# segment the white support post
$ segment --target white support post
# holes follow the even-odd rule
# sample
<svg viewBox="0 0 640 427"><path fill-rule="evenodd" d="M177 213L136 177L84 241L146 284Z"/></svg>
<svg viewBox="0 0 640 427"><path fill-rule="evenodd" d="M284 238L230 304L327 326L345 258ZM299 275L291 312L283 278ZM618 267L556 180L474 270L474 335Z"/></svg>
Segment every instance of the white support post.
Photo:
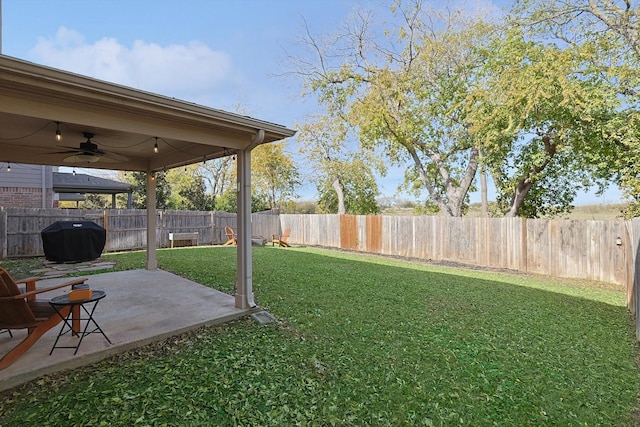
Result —
<svg viewBox="0 0 640 427"><path fill-rule="evenodd" d="M238 187L237 200L238 208L237 217L238 221L237 256L237 277L235 301L235 307L245 309L255 307L254 297L252 287L251 218L251 148L237 152L237 183Z"/></svg>
<svg viewBox="0 0 640 427"><path fill-rule="evenodd" d="M147 180L146 184L147 194L147 247L145 265L145 269L150 270L157 270L156 235L156 191L155 172L147 172Z"/></svg>

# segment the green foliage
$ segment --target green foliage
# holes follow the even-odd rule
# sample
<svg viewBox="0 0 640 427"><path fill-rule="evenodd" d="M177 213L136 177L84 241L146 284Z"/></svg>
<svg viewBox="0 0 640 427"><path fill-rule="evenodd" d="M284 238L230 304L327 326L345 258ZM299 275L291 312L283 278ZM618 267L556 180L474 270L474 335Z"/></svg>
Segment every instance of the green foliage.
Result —
<svg viewBox="0 0 640 427"><path fill-rule="evenodd" d="M237 213L237 194L235 190L229 190L222 194L216 199L215 208L216 211ZM259 212L268 209L266 198L256 194L252 194L251 207L252 212Z"/></svg>
<svg viewBox="0 0 640 427"><path fill-rule="evenodd" d="M313 201L295 201L297 202L288 203L280 213L288 213L309 214L316 214L318 209L317 208L317 203Z"/></svg>
<svg viewBox="0 0 640 427"><path fill-rule="evenodd" d="M508 31L505 38L495 42L488 55L482 82L469 96L474 126L471 130L482 141L483 155L496 184L499 202L507 215L538 216L554 211L561 213L569 210L578 190L599 183L603 186L608 174L596 165L607 158L611 144L603 130L606 123L614 115L619 104L612 86L597 75L584 73L588 66L583 49L574 46L560 49L553 45L532 42L524 39L518 31Z"/></svg>
<svg viewBox="0 0 640 427"><path fill-rule="evenodd" d="M213 201L214 206L215 205L219 196L236 187L235 164L232 156L222 157L223 158L213 159L206 162L198 166L198 172L206 182L206 186Z"/></svg>
<svg viewBox="0 0 640 427"><path fill-rule="evenodd" d="M89 193L85 195L85 199L82 205L84 209L111 209L111 195Z"/></svg>
<svg viewBox="0 0 640 427"><path fill-rule="evenodd" d="M0 424L56 426L85 425L359 425L629 425L638 406L640 379L635 362L637 347L623 292L489 272L466 271L388 259L312 249L275 250L269 247L254 249L254 286L259 303L279 320L263 327L248 319L216 327L205 328L83 368L39 380L5 395L0 402ZM235 280L236 251L230 248L191 248L158 251L160 266L195 281L232 293ZM144 260L144 252L106 255L117 262L118 268L138 268Z"/></svg>
<svg viewBox="0 0 640 427"><path fill-rule="evenodd" d="M177 205L177 209L184 210L188 210L209 211L214 209L214 200L211 195L207 194L204 179L201 175L196 174L192 178L187 186L185 186L179 190L179 194L182 198L181 202Z"/></svg>
<svg viewBox="0 0 640 427"><path fill-rule="evenodd" d="M318 188L319 198L317 205L318 213L339 213L339 203L337 194L334 188L334 181L338 178L344 199L345 214L349 214L364 215L381 213L376 198L378 195L378 188L372 170L366 166L365 162L356 157L352 162L342 162L338 177L333 180L327 179L321 182Z"/></svg>
<svg viewBox="0 0 640 427"><path fill-rule="evenodd" d="M602 137L607 143L600 154L592 156L591 163L601 176L615 181L632 202L626 215L635 217L640 211L640 174L636 165L640 163L638 156L640 149L640 135L636 117L639 110L638 94L640 90L640 37L636 29L640 6L632 2L613 1L609 2L580 0L569 2L558 0L539 1L535 0L518 0L515 4L510 15L510 24L526 30L530 38L556 41L558 45L565 46L568 42L572 49L582 52L583 67L579 70L583 80L596 78L604 80L616 91L607 95L606 99L619 102L616 112L604 120L600 119ZM594 93L598 96L598 87L593 87ZM592 139L593 146L598 146Z"/></svg>
<svg viewBox="0 0 640 427"><path fill-rule="evenodd" d="M126 175L126 179L132 186L132 192L133 196L132 201L132 207L135 209L146 209L147 205L147 196L146 189L147 175L143 172L132 172ZM166 178L166 172L158 172L154 174L156 186L156 209L173 209L176 207L171 204L171 187Z"/></svg>
<svg viewBox="0 0 640 427"><path fill-rule="evenodd" d="M357 150L347 148L350 142L347 130L348 124L340 118L327 116L311 117L301 128L298 135L298 140L301 144L300 151L314 167L314 172L310 176L315 183L319 194L318 212L363 214L380 212L375 199L379 192L374 173L386 174L385 166L375 154L361 143Z"/></svg>
<svg viewBox="0 0 640 427"><path fill-rule="evenodd" d="M434 203L428 200L421 204L417 204L413 205L413 209L412 210L414 215L437 215L440 210L438 206Z"/></svg>
<svg viewBox="0 0 640 427"><path fill-rule="evenodd" d="M256 194L263 195L259 198L266 200L267 207L271 209L282 208L284 204L291 200L295 195L295 190L301 184L299 173L290 155L284 153L285 144L282 142L261 145L252 151L251 174L252 172L252 189Z"/></svg>

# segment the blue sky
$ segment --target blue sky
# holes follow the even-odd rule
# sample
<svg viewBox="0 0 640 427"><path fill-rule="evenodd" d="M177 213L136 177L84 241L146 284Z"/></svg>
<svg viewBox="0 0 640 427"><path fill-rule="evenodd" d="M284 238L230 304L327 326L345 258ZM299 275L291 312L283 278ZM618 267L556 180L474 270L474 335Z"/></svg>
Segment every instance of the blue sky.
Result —
<svg viewBox="0 0 640 427"><path fill-rule="evenodd" d="M224 110L234 111L294 128L318 108L313 100L305 101L300 95L302 88L296 78L280 76L286 69L286 53L295 55L304 19L315 34L335 33L358 5L376 10L380 15L387 14L389 1L307 0L0 0L2 7L2 53L25 60ZM378 183L384 196L393 196L402 177L402 169L394 168ZM600 198L582 194L578 203L609 203L619 201L619 192L615 190ZM460 1L447 2L453 6L464 4L468 7L496 8L492 0ZM300 190L301 199L312 199L315 193L312 185ZM286 146L289 152L298 153L295 138Z"/></svg>

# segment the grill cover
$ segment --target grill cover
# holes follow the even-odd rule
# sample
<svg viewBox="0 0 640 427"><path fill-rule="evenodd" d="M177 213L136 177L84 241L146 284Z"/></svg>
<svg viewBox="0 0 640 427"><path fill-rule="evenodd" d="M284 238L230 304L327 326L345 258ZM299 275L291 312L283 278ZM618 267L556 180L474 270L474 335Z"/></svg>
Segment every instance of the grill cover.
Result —
<svg viewBox="0 0 640 427"><path fill-rule="evenodd" d="M45 256L47 260L58 262L72 262L89 261L100 257L106 241L106 229L91 221L57 221L42 230L41 234Z"/></svg>

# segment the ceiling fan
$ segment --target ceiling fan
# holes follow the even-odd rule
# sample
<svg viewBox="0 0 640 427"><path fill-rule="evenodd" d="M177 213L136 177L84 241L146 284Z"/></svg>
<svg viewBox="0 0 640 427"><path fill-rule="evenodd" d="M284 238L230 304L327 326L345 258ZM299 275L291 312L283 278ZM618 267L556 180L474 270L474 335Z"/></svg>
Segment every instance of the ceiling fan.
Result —
<svg viewBox="0 0 640 427"><path fill-rule="evenodd" d="M58 154L72 154L62 160L66 163L71 163L75 164L82 163L92 163L100 161L111 163L123 162L128 160L128 158L122 155L116 153L100 150L97 145L90 140L95 136L93 133L83 132L83 136L87 139L79 144L79 148L69 147L62 147L70 150L58 152Z"/></svg>

